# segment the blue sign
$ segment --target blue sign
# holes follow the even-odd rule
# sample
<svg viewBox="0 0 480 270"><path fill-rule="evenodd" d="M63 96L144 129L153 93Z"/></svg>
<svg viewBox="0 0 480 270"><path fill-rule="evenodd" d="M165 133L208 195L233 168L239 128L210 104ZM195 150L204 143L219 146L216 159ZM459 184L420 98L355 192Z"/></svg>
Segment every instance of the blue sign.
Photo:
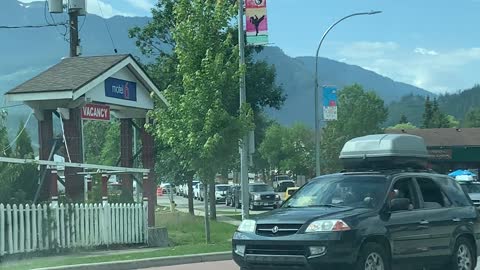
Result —
<svg viewBox="0 0 480 270"><path fill-rule="evenodd" d="M337 105L337 89L336 87L326 86L324 87L323 88L323 106L326 107L336 107Z"/></svg>
<svg viewBox="0 0 480 270"><path fill-rule="evenodd" d="M136 83L134 82L127 81L109 77L105 81L105 96L109 97L114 98L132 101L137 101L137 92Z"/></svg>
<svg viewBox="0 0 480 270"><path fill-rule="evenodd" d="M337 87L326 86L324 87L323 88L323 117L325 121L333 121L337 120L338 116L337 105Z"/></svg>

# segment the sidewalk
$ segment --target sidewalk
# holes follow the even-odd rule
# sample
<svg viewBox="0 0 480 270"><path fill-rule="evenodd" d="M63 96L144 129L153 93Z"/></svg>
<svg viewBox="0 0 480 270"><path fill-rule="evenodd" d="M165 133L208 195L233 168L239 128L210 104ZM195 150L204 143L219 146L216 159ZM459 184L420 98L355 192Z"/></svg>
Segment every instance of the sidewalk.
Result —
<svg viewBox="0 0 480 270"><path fill-rule="evenodd" d="M236 226L239 226L241 222L241 221L231 218L224 214L217 214L217 221L229 224ZM195 209L195 215L204 217L205 216L205 212L198 209ZM188 209L178 208L176 210L183 213L189 213Z"/></svg>

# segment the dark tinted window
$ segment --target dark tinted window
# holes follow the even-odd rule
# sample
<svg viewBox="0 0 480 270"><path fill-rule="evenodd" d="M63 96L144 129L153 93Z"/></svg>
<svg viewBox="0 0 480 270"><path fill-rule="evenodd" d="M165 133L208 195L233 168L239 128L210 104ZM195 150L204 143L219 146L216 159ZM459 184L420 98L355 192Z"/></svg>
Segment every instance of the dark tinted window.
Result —
<svg viewBox="0 0 480 270"><path fill-rule="evenodd" d="M223 185L221 186L217 186L215 187L217 191L227 191L229 188L229 186Z"/></svg>
<svg viewBox="0 0 480 270"><path fill-rule="evenodd" d="M435 208L450 207L452 204L448 198L446 197L444 193L440 187L436 182L429 178L417 178L417 182L418 182L423 199L424 204L424 208Z"/></svg>
<svg viewBox="0 0 480 270"><path fill-rule="evenodd" d="M446 177L436 177L435 182L439 184L446 193L446 194L455 206L468 206L472 205L472 204L468 196L456 181L450 178Z"/></svg>
<svg viewBox="0 0 480 270"><path fill-rule="evenodd" d="M265 184L266 185L250 185L249 188L250 192L273 192L273 188Z"/></svg>

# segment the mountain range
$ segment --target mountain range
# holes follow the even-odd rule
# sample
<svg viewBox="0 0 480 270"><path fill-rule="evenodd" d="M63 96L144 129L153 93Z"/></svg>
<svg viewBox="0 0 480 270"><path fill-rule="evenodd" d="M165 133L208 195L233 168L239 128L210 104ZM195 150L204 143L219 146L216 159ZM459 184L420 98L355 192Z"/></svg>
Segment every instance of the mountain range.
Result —
<svg viewBox="0 0 480 270"><path fill-rule="evenodd" d="M10 89L58 62L64 57L68 55L68 37L65 26L34 29L0 29L0 57L1 61L0 70L0 108L11 104L6 104L3 99L3 94ZM277 83L283 86L288 99L280 111L267 110L269 115L281 123L289 125L295 122L303 122L313 127L314 103L313 89L315 61L315 57L291 57L287 55L279 47L267 47L255 57L259 60L264 60L276 67L277 73ZM115 48L120 53L129 53L142 59L140 52L136 47L134 40L128 38L128 31L131 27L144 25L151 19L147 17L127 17L117 16L107 19L94 15L90 14L80 18L80 32L83 55L94 55L113 54ZM416 96L434 95L426 90L410 85L396 81L360 67L324 58L320 58L319 63L319 80L322 85L334 85L339 88L356 83L363 85L365 89L374 91L388 104L394 101L398 101L404 96L412 94ZM2 0L0 6L0 25L8 26L39 25L56 22L67 22L67 14L51 15L47 12L44 1L26 4L13 0ZM18 120L28 116L30 109L24 106L8 108L10 130L16 130L18 126ZM31 124L28 129L33 129L35 125ZM107 28L110 32L112 38L109 37Z"/></svg>

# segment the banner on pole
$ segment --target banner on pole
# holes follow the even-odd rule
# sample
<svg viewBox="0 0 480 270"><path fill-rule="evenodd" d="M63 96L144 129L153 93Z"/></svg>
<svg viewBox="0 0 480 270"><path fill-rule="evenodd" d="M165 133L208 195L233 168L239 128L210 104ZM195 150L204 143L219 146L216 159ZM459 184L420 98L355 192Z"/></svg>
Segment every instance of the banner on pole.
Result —
<svg viewBox="0 0 480 270"><path fill-rule="evenodd" d="M323 89L323 119L326 121L333 121L337 120L338 117L337 112L337 89L336 87L328 86L324 86Z"/></svg>
<svg viewBox="0 0 480 270"><path fill-rule="evenodd" d="M266 0L246 0L246 26L247 44L254 45L264 45L268 44L268 26L267 9Z"/></svg>

